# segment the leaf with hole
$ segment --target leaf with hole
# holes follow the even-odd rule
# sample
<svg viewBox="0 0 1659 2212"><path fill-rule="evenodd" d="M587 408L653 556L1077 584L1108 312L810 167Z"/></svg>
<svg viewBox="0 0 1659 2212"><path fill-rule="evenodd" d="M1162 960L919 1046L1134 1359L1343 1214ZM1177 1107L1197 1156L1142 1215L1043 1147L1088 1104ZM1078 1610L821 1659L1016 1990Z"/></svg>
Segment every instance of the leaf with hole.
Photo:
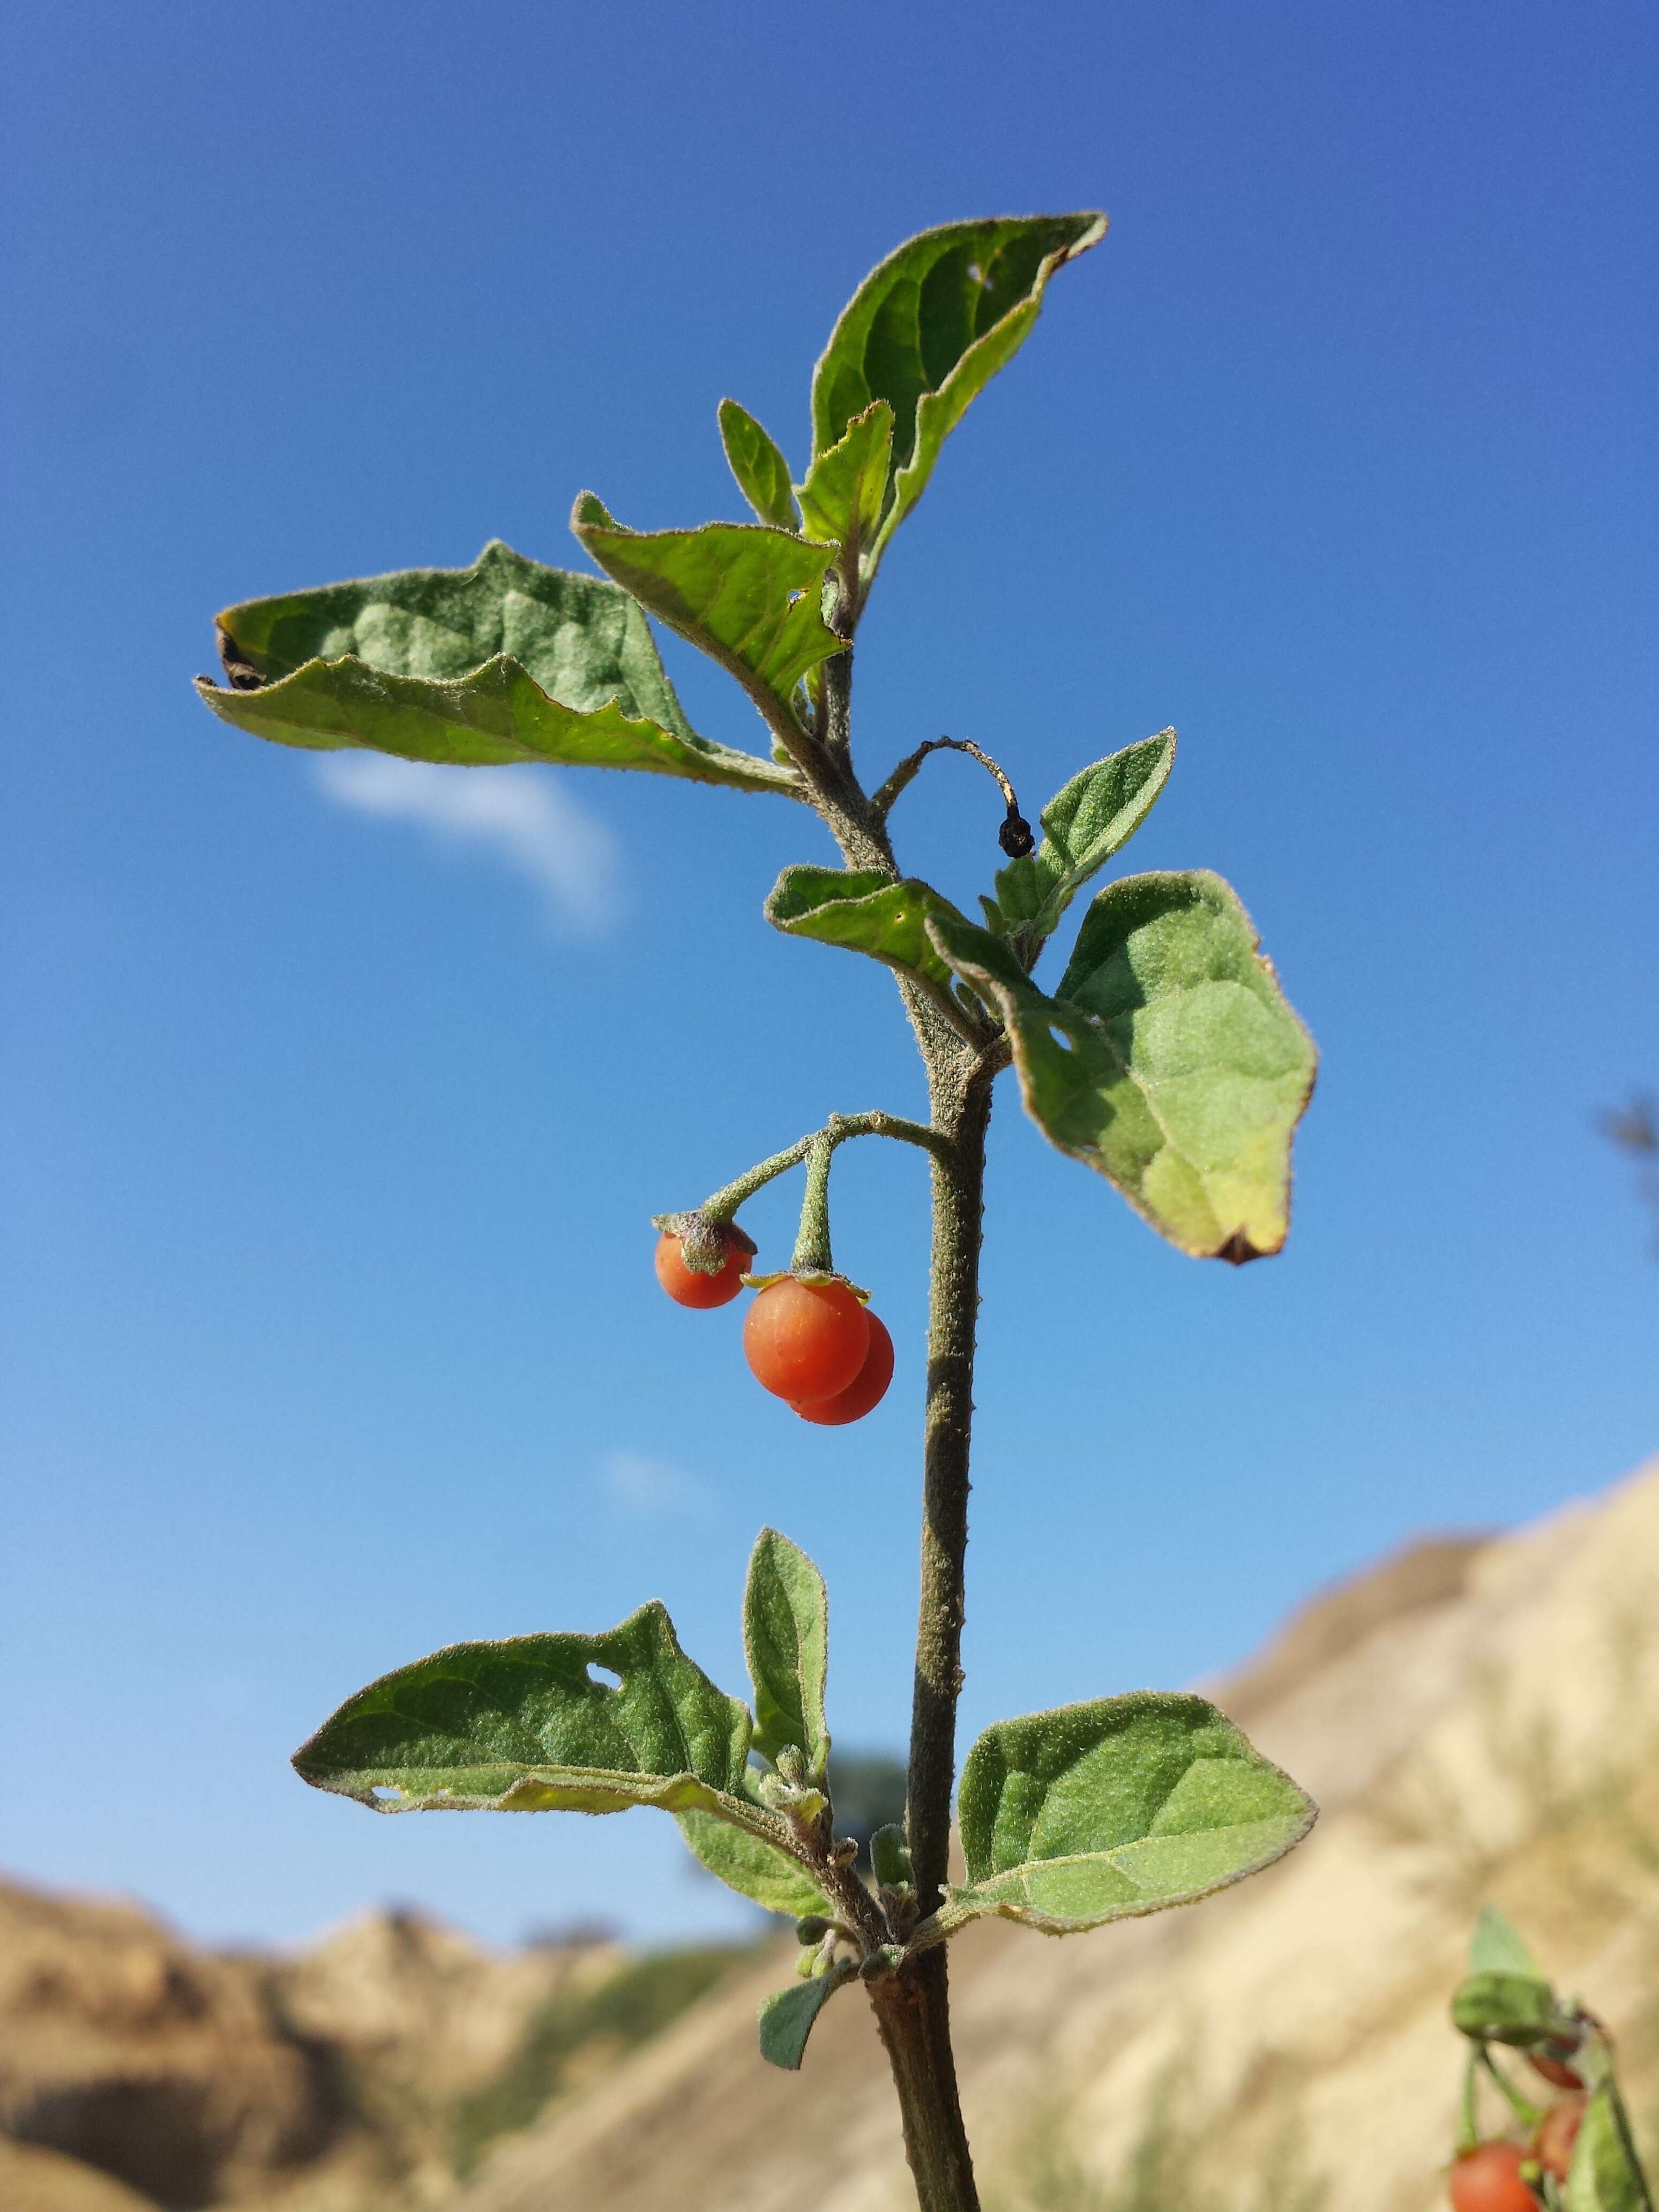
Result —
<svg viewBox="0 0 1659 2212"><path fill-rule="evenodd" d="M795 503L789 466L781 452L761 424L738 403L727 398L720 402L718 418L725 453L738 485L761 522L793 532L799 529L800 520Z"/></svg>
<svg viewBox="0 0 1659 2212"><path fill-rule="evenodd" d="M1056 1146L1106 1176L1162 1235L1189 1255L1239 1262L1279 1251L1288 1231L1291 1138L1311 1094L1317 1055L1282 991L1237 896L1218 876L1201 872L1123 878L1093 900L1055 997L1033 985L1009 947L975 925L930 915L928 929L941 954L1006 1023L1027 1110Z"/></svg>
<svg viewBox="0 0 1659 2212"><path fill-rule="evenodd" d="M842 871L799 863L785 868L765 903L765 918L785 933L858 951L882 962L899 975L919 984L954 1015L951 968L927 932L928 919L971 927L950 902L922 880L911 878L896 881L876 871Z"/></svg>
<svg viewBox="0 0 1659 2212"><path fill-rule="evenodd" d="M798 1918L810 1914L833 1917L832 1910L803 1865L780 1845L707 1811L686 1810L675 1815L685 1843L702 1864L728 1887L771 1911Z"/></svg>
<svg viewBox="0 0 1659 2212"><path fill-rule="evenodd" d="M1176 732L1168 729L1091 765L1070 781L1042 810L1042 841L1035 853L1009 864L996 876L996 904L1028 969L1079 889L1128 841L1151 811L1168 780L1175 757Z"/></svg>
<svg viewBox="0 0 1659 2212"><path fill-rule="evenodd" d="M760 2047L763 2060L787 2071L799 2069L808 2038L821 2010L836 1990L854 1978L856 1969L843 1960L825 1974L794 1984L763 2000L759 2014Z"/></svg>
<svg viewBox="0 0 1659 2212"><path fill-rule="evenodd" d="M881 533L866 562L866 581L890 538L921 495L945 438L985 384L1016 354L1036 322L1052 273L1105 235L1105 217L1087 212L1065 216L994 219L951 224L921 234L897 249L866 279L838 320L813 375L812 407L814 455L836 445L854 417L882 398L893 409L893 480Z"/></svg>
<svg viewBox="0 0 1659 2212"><path fill-rule="evenodd" d="M707 740L693 732L667 678L643 612L629 594L605 579L542 567L493 542L469 569L416 569L251 601L227 610L217 618L230 686L198 679L199 695L223 721L270 741L310 749L368 748L411 760L473 766L531 762L634 769L741 788L799 793L793 769Z"/></svg>
<svg viewBox="0 0 1659 2212"><path fill-rule="evenodd" d="M1053 1934L1073 1933L1194 1901L1267 1866L1302 1840L1316 1816L1311 1800L1210 1703L1187 1693L1133 1692L994 1724L975 1742L963 1767L957 1809L967 1878L917 1934L924 1946L973 1918L994 1913Z"/></svg>
<svg viewBox="0 0 1659 2212"><path fill-rule="evenodd" d="M710 1811L766 1836L776 1825L744 1796L751 1723L746 1706L721 1692L680 1649L665 1609L653 1601L605 1634L553 1633L453 1646L383 1677L348 1699L293 1757L302 1779L381 1810L456 1809L617 1811L636 1804ZM593 1674L594 1668L617 1675L615 1687Z"/></svg>
<svg viewBox="0 0 1659 2212"><path fill-rule="evenodd" d="M827 627L821 612L825 575L835 557L835 549L811 545L790 532L762 525L708 524L694 530L636 532L617 525L592 493L576 501L571 524L578 540L614 582L737 678L773 729L799 727L790 698L797 684L822 660L845 649L845 641Z"/></svg>
<svg viewBox="0 0 1659 2212"><path fill-rule="evenodd" d="M828 1634L827 1592L819 1570L801 1549L769 1527L761 1531L750 1558L744 1599L744 1640L755 1698L752 1748L774 1761L783 1747L793 1745L803 1753L813 1779L822 1781L827 1771L830 1741L824 1716Z"/></svg>

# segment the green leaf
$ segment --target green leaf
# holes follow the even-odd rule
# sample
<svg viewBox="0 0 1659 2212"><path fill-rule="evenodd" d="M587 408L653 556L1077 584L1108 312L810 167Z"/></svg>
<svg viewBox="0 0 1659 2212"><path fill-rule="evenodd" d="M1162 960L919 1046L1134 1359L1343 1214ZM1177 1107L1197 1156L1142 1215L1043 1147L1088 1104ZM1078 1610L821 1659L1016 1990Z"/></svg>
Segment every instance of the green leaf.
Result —
<svg viewBox="0 0 1659 2212"><path fill-rule="evenodd" d="M763 1999L759 2010L760 2054L766 2062L786 2070L799 2070L808 2038L818 2015L830 1997L855 1975L855 1968L843 1961L824 1975L800 1982Z"/></svg>
<svg viewBox="0 0 1659 2212"><path fill-rule="evenodd" d="M715 1814L690 1809L675 1815L685 1842L701 1863L727 1886L771 1911L798 1918L809 1915L833 1916L833 1910L812 1881L805 1869L786 1850L746 1829L736 1827Z"/></svg>
<svg viewBox="0 0 1659 2212"><path fill-rule="evenodd" d="M866 563L872 574L885 544L922 494L944 441L984 385L1016 353L1036 321L1048 280L1056 269L1099 240L1106 230L1104 216L1091 213L960 222L925 232L898 248L866 278L841 316L814 373L812 396L814 455L836 445L849 422L878 399L886 399L894 411L892 459L896 471L884 526Z"/></svg>
<svg viewBox="0 0 1659 2212"><path fill-rule="evenodd" d="M348 1700L293 1757L302 1779L385 1811L441 1808L611 1812L639 1804L712 1811L765 1833L769 1818L743 1799L751 1727L747 1707L721 1692L680 1650L665 1609L653 1601L604 1635L556 1633L453 1646L381 1678ZM596 1666L621 1678L615 1687L592 1674Z"/></svg>
<svg viewBox="0 0 1659 2212"><path fill-rule="evenodd" d="M1036 853L1000 870L996 879L997 905L1008 924L1021 925L1017 943L1027 966L1054 929L1076 892L1132 836L1151 810L1168 780L1176 753L1176 732L1168 729L1091 765L1070 781L1041 811L1044 836Z"/></svg>
<svg viewBox="0 0 1659 2212"><path fill-rule="evenodd" d="M1511 1970L1487 1970L1471 1974L1455 1989L1450 2007L1453 2023L1460 2032L1475 2041L1495 2041L1524 2047L1539 2045L1572 2033L1572 2023L1558 2008L1551 1984L1534 1973Z"/></svg>
<svg viewBox="0 0 1659 2212"><path fill-rule="evenodd" d="M1127 877L1107 887L1092 902L1056 997L1032 985L1009 948L975 925L930 916L928 928L943 957L1006 1023L1027 1111L1059 1148L1105 1176L1161 1234L1188 1254L1240 1262L1279 1250L1288 1230L1291 1138L1311 1094L1316 1057L1310 1039L1283 995L1243 906L1219 877L1202 872Z"/></svg>
<svg viewBox="0 0 1659 2212"><path fill-rule="evenodd" d="M1518 1974L1540 1980L1544 1978L1525 1942L1513 1924L1497 1908L1488 1903L1480 1915L1470 1946L1469 1967L1471 1975L1500 1972Z"/></svg>
<svg viewBox="0 0 1659 2212"><path fill-rule="evenodd" d="M1565 2192L1567 2212L1649 2212L1651 2201L1644 2175L1612 2088L1605 2086L1589 2098L1576 2142Z"/></svg>
<svg viewBox="0 0 1659 2212"><path fill-rule="evenodd" d="M844 580L856 592L860 555L874 543L881 519L888 481L894 412L884 400L878 400L854 419L839 441L816 459L799 494L805 536L815 541L833 541L839 548L838 567Z"/></svg>
<svg viewBox="0 0 1659 2212"><path fill-rule="evenodd" d="M645 606L738 678L770 726L799 726L790 698L797 683L822 660L845 649L846 641L825 625L821 611L825 575L835 558L835 548L814 546L783 530L757 525L709 524L690 531L636 533L616 524L592 493L577 499L571 528L599 567Z"/></svg>
<svg viewBox="0 0 1659 2212"><path fill-rule="evenodd" d="M726 398L719 406L719 424L726 457L741 491L761 522L793 532L800 527L788 465L781 452L761 424L736 401Z"/></svg>
<svg viewBox="0 0 1659 2212"><path fill-rule="evenodd" d="M217 617L232 686L197 680L201 696L222 720L270 741L310 749L369 748L412 760L477 765L538 761L641 769L749 789L799 792L794 772L753 755L712 744L693 732L664 670L643 611L626 592L605 580L543 567L494 542L468 569L418 569L246 602Z"/></svg>
<svg viewBox="0 0 1659 2212"><path fill-rule="evenodd" d="M786 866L765 903L765 917L783 933L865 952L948 1001L952 971L927 933L928 919L971 927L949 901L921 879L894 880L875 871L842 871L811 865Z"/></svg>
<svg viewBox="0 0 1659 2212"><path fill-rule="evenodd" d="M1193 1901L1266 1867L1303 1839L1316 1817L1312 1801L1210 1703L1187 1693L1136 1692L994 1724L978 1739L964 1764L957 1808L968 1883L948 1889L932 1934L945 1934L975 1917L993 1913L1058 1935Z"/></svg>
<svg viewBox="0 0 1659 2212"><path fill-rule="evenodd" d="M828 1638L827 1594L821 1573L806 1554L776 1530L763 1528L751 1553L744 1599L744 1643L755 1696L754 1749L774 1761L783 1747L793 1745L803 1753L813 1779L822 1781L827 1771L830 1746L824 1709Z"/></svg>

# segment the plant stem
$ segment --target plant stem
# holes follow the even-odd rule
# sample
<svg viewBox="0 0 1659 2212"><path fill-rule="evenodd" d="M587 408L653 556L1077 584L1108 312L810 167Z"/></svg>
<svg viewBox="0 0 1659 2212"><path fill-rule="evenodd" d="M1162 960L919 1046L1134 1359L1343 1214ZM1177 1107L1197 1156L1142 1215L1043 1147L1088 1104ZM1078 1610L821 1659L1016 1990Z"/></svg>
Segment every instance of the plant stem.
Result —
<svg viewBox="0 0 1659 2212"><path fill-rule="evenodd" d="M964 1595L969 1471L985 1148L994 1066L954 1051L927 1055L934 1127L949 1143L933 1156L933 1238L920 1596L908 1787L907 1831L921 1914L938 1906L947 1875ZM872 1988L871 1996L900 2102L906 2149L922 2212L978 2212L978 2201L961 2109L950 2034L947 1954L943 1945L918 1955Z"/></svg>

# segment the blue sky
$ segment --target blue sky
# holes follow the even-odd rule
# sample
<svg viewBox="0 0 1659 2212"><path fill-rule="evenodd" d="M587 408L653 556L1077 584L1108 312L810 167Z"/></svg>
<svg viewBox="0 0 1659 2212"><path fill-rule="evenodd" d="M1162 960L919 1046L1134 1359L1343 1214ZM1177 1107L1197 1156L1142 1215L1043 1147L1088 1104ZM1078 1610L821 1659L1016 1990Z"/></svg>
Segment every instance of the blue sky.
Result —
<svg viewBox="0 0 1659 2212"><path fill-rule="evenodd" d="M1173 1686L1238 1657L1306 1590L1423 1528L1513 1524L1615 1479L1659 1443L1659 1281L1630 1173L1595 1133L1595 1111L1659 1080L1655 755L1656 21L1641 6L1189 4L761 8L90 5L13 10L5 35L5 623L3 1622L0 1863L39 1881L137 1891L204 1935L288 1940L379 1896L417 1899L490 1936L597 1911L649 1937L732 1921L658 1817L380 1821L300 1787L287 1752L360 1681L447 1641L614 1620L657 1595L716 1680L742 1686L737 1600L754 1530L775 1521L818 1556L833 1595L832 1722L847 1744L897 1743L907 1723L926 1218L921 1164L903 1147L854 1146L837 1169L837 1256L876 1292L901 1354L890 1399L854 1431L806 1430L748 1381L734 1310L683 1315L654 1286L648 1214L689 1203L837 1109L920 1107L908 1035L880 969L770 933L757 909L781 866L830 854L798 809L641 778L485 770L417 787L229 732L191 697L218 605L353 573L470 560L489 537L579 567L564 517L585 485L636 527L738 514L714 419L730 392L802 459L810 364L859 277L911 231L963 215L1105 206L1109 240L1057 281L1033 342L973 410L888 561L860 643L859 753L874 772L940 729L991 746L1034 808L1082 763L1173 722L1182 757L1130 866L1214 866L1234 881L1325 1054L1284 1257L1241 1272L1182 1261L1000 1098L991 1164L964 1723L1144 1684ZM938 760L900 805L901 857L963 901L989 878L997 810L976 770ZM676 647L669 662L700 728L753 744L751 710ZM791 1194L750 1210L768 1258L787 1250Z"/></svg>

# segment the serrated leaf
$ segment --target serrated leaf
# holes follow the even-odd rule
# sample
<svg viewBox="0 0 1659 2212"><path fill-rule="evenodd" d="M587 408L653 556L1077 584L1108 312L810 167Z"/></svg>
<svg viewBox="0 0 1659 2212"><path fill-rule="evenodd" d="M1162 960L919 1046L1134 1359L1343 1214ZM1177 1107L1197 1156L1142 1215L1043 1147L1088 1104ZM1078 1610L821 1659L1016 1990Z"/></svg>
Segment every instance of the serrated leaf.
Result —
<svg viewBox="0 0 1659 2212"><path fill-rule="evenodd" d="M1051 934L1079 889L1133 835L1159 796L1170 775L1176 752L1176 732L1169 729L1091 765L1070 781L1041 811L1043 839L1034 854L1008 864L996 877L997 905L1008 924L1021 925L1018 941L1027 967Z"/></svg>
<svg viewBox="0 0 1659 2212"><path fill-rule="evenodd" d="M845 649L846 641L827 627L821 612L824 578L835 557L834 549L811 545L787 531L759 525L709 524L690 531L635 532L616 524L596 497L586 492L577 499L572 519L573 532L602 569L646 607L738 678L770 725L797 722L791 696L798 682L822 660Z"/></svg>
<svg viewBox="0 0 1659 2212"><path fill-rule="evenodd" d="M686 1843L701 1863L728 1887L772 1911L798 1918L810 1914L833 1917L833 1911L803 1867L783 1849L710 1813L692 1810L679 1812L675 1817Z"/></svg>
<svg viewBox="0 0 1659 2212"><path fill-rule="evenodd" d="M760 423L737 402L728 398L720 402L718 416L724 450L732 474L750 507L763 523L793 532L800 527L789 466L779 447Z"/></svg>
<svg viewBox="0 0 1659 2212"><path fill-rule="evenodd" d="M270 741L310 749L369 748L412 760L479 765L538 761L641 769L749 789L799 792L793 772L756 756L713 744L693 732L666 676L642 610L610 580L544 567L493 542L468 569L417 569L254 600L227 610L217 617L226 656L239 681L225 688L198 678L198 692L222 720Z"/></svg>
<svg viewBox="0 0 1659 2212"><path fill-rule="evenodd" d="M828 1638L827 1594L821 1573L804 1551L769 1527L762 1530L750 1557L744 1599L744 1644L755 1696L754 1749L769 1759L790 1744L804 1753L811 1777L821 1781L827 1771L830 1745L824 1708Z"/></svg>
<svg viewBox="0 0 1659 2212"><path fill-rule="evenodd" d="M875 871L842 871L810 865L793 865L784 869L764 905L765 918L785 933L860 951L928 988L936 998L948 994L952 971L927 933L929 917L970 927L949 901L921 879L894 880Z"/></svg>
<svg viewBox="0 0 1659 2212"><path fill-rule="evenodd" d="M1650 2212L1651 2201L1644 2173L1611 2087L1602 2087L1589 2097L1575 2143L1565 2188L1566 2212Z"/></svg>
<svg viewBox="0 0 1659 2212"><path fill-rule="evenodd" d="M889 477L894 412L884 400L878 400L854 419L839 441L817 457L798 493L804 534L811 540L836 543L839 548L838 567L844 580L856 592L860 555L873 544L881 520Z"/></svg>
<svg viewBox="0 0 1659 2212"><path fill-rule="evenodd" d="M1219 877L1201 872L1127 877L1109 886L1093 901L1055 997L1033 985L1009 948L975 925L929 916L928 930L944 957L1006 1022L1027 1109L1055 1146L1107 1177L1163 1236L1191 1255L1242 1261L1279 1250L1288 1229L1291 1138L1311 1094L1317 1055L1280 988L1242 904Z"/></svg>
<svg viewBox="0 0 1659 2212"><path fill-rule="evenodd" d="M763 1831L765 1817L742 1800L752 1724L746 1706L721 1692L680 1649L665 1607L653 1601L603 1635L556 1633L452 1646L380 1679L348 1699L293 1757L304 1780L382 1810L460 1809L615 1811L639 1803L716 1812ZM597 1666L621 1678L615 1687L592 1674Z"/></svg>
<svg viewBox="0 0 1659 2212"><path fill-rule="evenodd" d="M835 1991L854 1977L855 1970L844 1961L826 1974L796 1984L763 2000L759 2011L760 2053L766 2062L786 2070L799 2070L807 2039L820 2012Z"/></svg>
<svg viewBox="0 0 1659 2212"><path fill-rule="evenodd" d="M1195 1900L1268 1865L1303 1838L1316 1817L1311 1800L1210 1703L1188 1693L1135 1692L994 1724L976 1741L963 1767L957 1813L968 1882L948 1889L933 1933L945 1933L974 1917L994 1913L1054 1934L1074 1932Z"/></svg>
<svg viewBox="0 0 1659 2212"><path fill-rule="evenodd" d="M1104 235L1105 218L1093 213L952 223L920 234L897 249L865 280L837 322L813 375L813 453L821 454L840 440L848 422L879 398L894 409L893 482L882 532L866 566L872 574L891 533L921 497L944 441L981 389L1014 356L1035 322L1049 276Z"/></svg>
<svg viewBox="0 0 1659 2212"><path fill-rule="evenodd" d="M1519 1930L1494 1906L1487 1904L1479 1917L1470 1946L1469 1969L1471 1975L1495 1972L1515 1973L1542 1981L1544 1978Z"/></svg>

